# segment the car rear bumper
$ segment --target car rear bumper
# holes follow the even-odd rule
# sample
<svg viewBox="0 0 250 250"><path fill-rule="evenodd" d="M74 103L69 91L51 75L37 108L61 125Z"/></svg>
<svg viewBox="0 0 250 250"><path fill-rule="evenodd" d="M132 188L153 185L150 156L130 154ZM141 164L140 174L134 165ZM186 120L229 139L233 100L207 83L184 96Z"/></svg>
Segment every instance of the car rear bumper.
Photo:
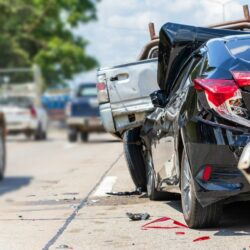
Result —
<svg viewBox="0 0 250 250"><path fill-rule="evenodd" d="M250 186L246 179L237 167L240 156L244 147L250 140L250 133L246 133L213 126L199 122L194 124L195 130L193 130L191 136L189 130L189 140L186 144L186 149L188 153L192 174L194 179L196 196L202 206L206 206L222 200L229 201L236 198L241 195L250 200ZM212 173L210 178L207 182L203 178L204 169L208 165L212 167Z"/></svg>
<svg viewBox="0 0 250 250"><path fill-rule="evenodd" d="M104 131L104 128L101 121L100 117L68 117L67 120L67 124L69 127L73 127L78 129L82 131L89 131L89 132L93 131L100 132Z"/></svg>
<svg viewBox="0 0 250 250"><path fill-rule="evenodd" d="M31 132L36 130L38 126L38 122L34 120L34 121L25 121L20 122L20 121L15 122L7 123L6 129L8 134L20 133L25 132L31 131Z"/></svg>

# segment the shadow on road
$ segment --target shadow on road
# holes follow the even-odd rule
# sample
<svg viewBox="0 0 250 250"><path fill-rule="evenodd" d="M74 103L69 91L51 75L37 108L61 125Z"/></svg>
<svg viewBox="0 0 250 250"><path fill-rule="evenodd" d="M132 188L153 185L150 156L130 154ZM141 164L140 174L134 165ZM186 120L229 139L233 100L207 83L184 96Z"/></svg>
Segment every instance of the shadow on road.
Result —
<svg viewBox="0 0 250 250"><path fill-rule="evenodd" d="M243 236L250 235L250 223L249 216L250 206L250 202L237 202L227 205L225 205L223 210L223 214L220 223L220 227L216 228L206 229L200 231L217 231L213 234L216 236ZM169 207L170 206L180 212L182 212L181 201L179 200L172 200L174 201L169 201L166 203Z"/></svg>
<svg viewBox="0 0 250 250"><path fill-rule="evenodd" d="M2 181L0 183L0 195L2 195L9 192L15 191L25 186L29 185L32 179L32 177L26 176L17 177L13 176L15 177L7 177Z"/></svg>

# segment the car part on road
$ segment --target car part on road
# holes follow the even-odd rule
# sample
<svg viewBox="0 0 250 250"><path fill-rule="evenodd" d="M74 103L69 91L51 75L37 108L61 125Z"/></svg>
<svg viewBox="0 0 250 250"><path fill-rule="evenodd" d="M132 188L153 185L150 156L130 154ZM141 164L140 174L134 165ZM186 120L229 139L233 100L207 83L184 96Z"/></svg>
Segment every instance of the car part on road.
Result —
<svg viewBox="0 0 250 250"><path fill-rule="evenodd" d="M185 229L189 228L184 224L180 222L169 217L161 217L146 224L142 226L142 229L176 229L182 228Z"/></svg>
<svg viewBox="0 0 250 250"><path fill-rule="evenodd" d="M208 236L202 236L204 237L200 237L198 238L193 240L193 242L196 242L208 240L212 239Z"/></svg>
<svg viewBox="0 0 250 250"><path fill-rule="evenodd" d="M109 192L105 193L108 195L117 196L126 196L141 195L142 193L141 188L137 188L136 190L131 192L127 191L123 192Z"/></svg>
<svg viewBox="0 0 250 250"><path fill-rule="evenodd" d="M126 214L130 220L135 221L144 220L148 220L150 217L151 216L147 213L126 213Z"/></svg>
<svg viewBox="0 0 250 250"><path fill-rule="evenodd" d="M132 179L136 187L137 188L141 188L141 191L146 191L147 180L146 177L146 167L143 155L143 147L140 136L140 128L136 128L126 132L124 135L124 150L128 168Z"/></svg>
<svg viewBox="0 0 250 250"><path fill-rule="evenodd" d="M218 226L219 222L222 212L222 203L215 203L206 207L202 207L198 201L195 195L193 178L191 172L187 155L185 150L183 150L182 160L181 167L181 194L182 207L184 218L187 224L191 228L200 228Z"/></svg>

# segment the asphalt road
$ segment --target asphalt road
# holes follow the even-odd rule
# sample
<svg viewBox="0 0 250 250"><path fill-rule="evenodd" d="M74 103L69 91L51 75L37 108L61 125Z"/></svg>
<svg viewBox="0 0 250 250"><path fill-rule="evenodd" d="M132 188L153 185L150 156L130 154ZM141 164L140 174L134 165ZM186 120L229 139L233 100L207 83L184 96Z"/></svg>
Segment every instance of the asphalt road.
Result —
<svg viewBox="0 0 250 250"><path fill-rule="evenodd" d="M184 223L179 200L153 202L148 200L145 195L137 196L104 196L107 191L133 191L134 187L129 176L123 154L122 143L107 134L99 135L92 135L88 144L79 143L71 144L66 141L66 135L62 132L52 132L48 141L44 142L36 142L27 140L22 137L12 137L8 139L7 147L8 151L8 160L6 178L0 185L0 250L31 249L147 249L250 249L250 202L233 204L225 207L223 217L219 228L203 230L191 230L179 223ZM147 212L152 216L149 221L132 222L127 218L126 212L140 213ZM156 222L146 227L142 225L163 217L162 222ZM199 238L206 240L193 242Z"/></svg>

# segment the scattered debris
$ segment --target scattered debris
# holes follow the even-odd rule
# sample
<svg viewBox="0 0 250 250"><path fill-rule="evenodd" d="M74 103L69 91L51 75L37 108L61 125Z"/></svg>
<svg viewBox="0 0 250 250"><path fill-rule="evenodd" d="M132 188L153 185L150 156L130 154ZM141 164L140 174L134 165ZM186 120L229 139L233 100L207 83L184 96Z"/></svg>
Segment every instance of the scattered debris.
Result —
<svg viewBox="0 0 250 250"><path fill-rule="evenodd" d="M141 195L142 193L141 189L139 188L134 191L128 192L130 191L120 192L109 192L105 193L108 195L121 196L128 196L137 195Z"/></svg>
<svg viewBox="0 0 250 250"><path fill-rule="evenodd" d="M185 232L176 232L176 235L185 235Z"/></svg>
<svg viewBox="0 0 250 250"><path fill-rule="evenodd" d="M18 215L19 218L22 219L23 219L23 216L22 215Z"/></svg>
<svg viewBox="0 0 250 250"><path fill-rule="evenodd" d="M212 239L208 236L202 236L204 237L200 237L198 238L193 240L193 242L195 242L207 240Z"/></svg>
<svg viewBox="0 0 250 250"><path fill-rule="evenodd" d="M126 214L130 220L135 221L144 220L148 220L150 217L151 216L147 213L126 213Z"/></svg>
<svg viewBox="0 0 250 250"><path fill-rule="evenodd" d="M65 244L61 244L63 245L59 245L58 247L55 248L58 249L73 249L73 248Z"/></svg>
<svg viewBox="0 0 250 250"><path fill-rule="evenodd" d="M172 229L185 228L189 228L186 225L178 221L172 219L168 217L164 217L157 219L146 224L142 226L142 229ZM162 225L163 222L168 222L164 224L166 225Z"/></svg>

